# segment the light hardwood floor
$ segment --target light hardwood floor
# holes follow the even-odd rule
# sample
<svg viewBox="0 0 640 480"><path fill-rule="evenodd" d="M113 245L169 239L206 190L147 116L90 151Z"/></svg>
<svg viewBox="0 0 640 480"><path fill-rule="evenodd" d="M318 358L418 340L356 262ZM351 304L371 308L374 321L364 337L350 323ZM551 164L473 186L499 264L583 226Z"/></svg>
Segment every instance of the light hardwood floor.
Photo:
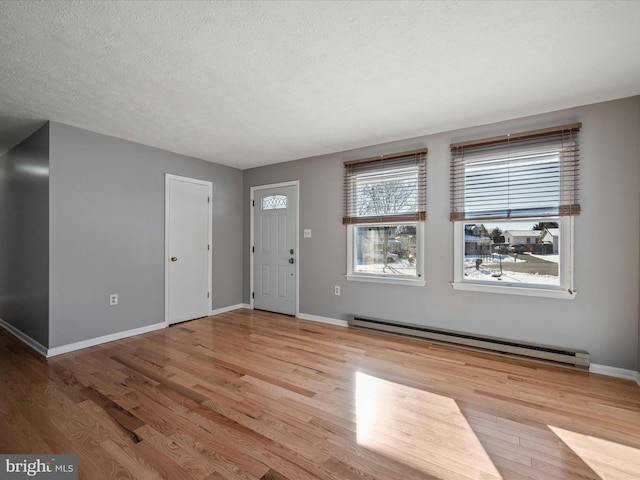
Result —
<svg viewBox="0 0 640 480"><path fill-rule="evenodd" d="M633 382L413 340L357 331L257 311L239 310L45 360L2 330L0 334L0 453L78 453L81 479L263 479L267 480L342 479L505 479L640 479L640 388Z"/></svg>

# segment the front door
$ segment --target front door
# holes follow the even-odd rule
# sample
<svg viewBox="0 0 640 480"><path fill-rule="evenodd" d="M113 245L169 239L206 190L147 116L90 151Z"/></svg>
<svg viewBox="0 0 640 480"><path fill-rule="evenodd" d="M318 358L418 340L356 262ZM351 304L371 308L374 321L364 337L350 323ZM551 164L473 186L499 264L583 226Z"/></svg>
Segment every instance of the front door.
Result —
<svg viewBox="0 0 640 480"><path fill-rule="evenodd" d="M296 315L296 263L298 256L296 249L297 219L297 185L259 189L254 191L254 225L253 268L254 290L253 306L257 309L292 315Z"/></svg>
<svg viewBox="0 0 640 480"><path fill-rule="evenodd" d="M167 323L171 324L208 315L210 311L211 279L211 206L212 183L173 175L166 175L166 259L166 311Z"/></svg>

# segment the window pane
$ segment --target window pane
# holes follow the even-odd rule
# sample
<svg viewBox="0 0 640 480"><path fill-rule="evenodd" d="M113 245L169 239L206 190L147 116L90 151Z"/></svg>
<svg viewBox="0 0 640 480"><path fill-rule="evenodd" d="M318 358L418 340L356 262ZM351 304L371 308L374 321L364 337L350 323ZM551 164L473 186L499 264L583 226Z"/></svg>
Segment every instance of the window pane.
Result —
<svg viewBox="0 0 640 480"><path fill-rule="evenodd" d="M357 216L390 215L394 214L411 213L419 211L418 178L418 167L406 167L391 170L379 171L363 174L358 174L355 178L355 190L357 210Z"/></svg>
<svg viewBox="0 0 640 480"><path fill-rule="evenodd" d="M558 219L546 219L504 222L464 223L464 276L465 280L559 286L560 242L560 232Z"/></svg>
<svg viewBox="0 0 640 480"><path fill-rule="evenodd" d="M364 159L345 163L344 180L344 208L343 223L348 224L382 224L426 221L426 163L427 149L401 153L385 157Z"/></svg>
<svg viewBox="0 0 640 480"><path fill-rule="evenodd" d="M354 226L353 244L354 258L354 273L359 273L380 275L417 276L416 263L416 243L417 223L397 225Z"/></svg>

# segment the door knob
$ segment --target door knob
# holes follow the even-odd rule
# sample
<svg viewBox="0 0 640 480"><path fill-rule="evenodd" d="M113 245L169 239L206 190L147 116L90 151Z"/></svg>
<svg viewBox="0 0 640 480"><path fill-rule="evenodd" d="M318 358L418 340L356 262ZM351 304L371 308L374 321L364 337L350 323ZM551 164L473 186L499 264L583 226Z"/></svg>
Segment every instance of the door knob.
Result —
<svg viewBox="0 0 640 480"><path fill-rule="evenodd" d="M294 262L294 258L290 258L289 261L290 264L293 264Z"/></svg>
<svg viewBox="0 0 640 480"><path fill-rule="evenodd" d="M170 260L173 262L176 262L177 261L177 257L173 256Z"/></svg>

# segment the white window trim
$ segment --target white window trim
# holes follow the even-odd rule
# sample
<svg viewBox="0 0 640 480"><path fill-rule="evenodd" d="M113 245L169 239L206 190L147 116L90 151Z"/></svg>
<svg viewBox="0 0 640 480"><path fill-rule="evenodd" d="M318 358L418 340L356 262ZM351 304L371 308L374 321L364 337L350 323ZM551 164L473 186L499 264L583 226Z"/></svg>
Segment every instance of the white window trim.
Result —
<svg viewBox="0 0 640 480"><path fill-rule="evenodd" d="M404 276L382 275L367 274L354 272L353 240L354 224L347 225L347 273L344 277L350 281L403 285L422 287L426 285L424 277L424 246L425 222L417 221L419 222L398 222L398 224L416 223L416 257L416 273L420 276L412 277ZM394 222L383 222L385 223L357 224L357 226L373 226L397 224Z"/></svg>
<svg viewBox="0 0 640 480"><path fill-rule="evenodd" d="M558 221L560 229L560 250L562 254L560 258L560 285L556 287L541 285L505 283L498 285L491 284L477 280L465 280L464 275L464 224L470 222L453 222L454 226L454 280L451 285L456 290L528 296L564 299L574 299L577 294L574 288L574 217L560 217ZM540 221L537 217L534 221Z"/></svg>

